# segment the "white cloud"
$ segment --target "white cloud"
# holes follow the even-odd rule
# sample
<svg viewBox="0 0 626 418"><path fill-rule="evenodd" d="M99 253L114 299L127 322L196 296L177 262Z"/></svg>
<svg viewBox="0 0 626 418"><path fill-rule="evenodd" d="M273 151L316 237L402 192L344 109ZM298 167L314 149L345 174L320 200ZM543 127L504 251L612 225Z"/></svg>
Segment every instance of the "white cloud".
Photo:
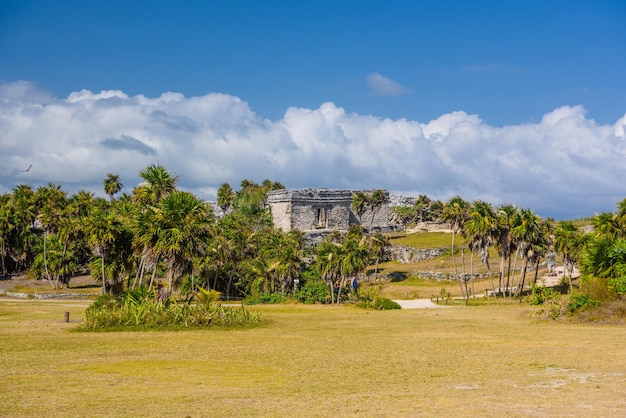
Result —
<svg viewBox="0 0 626 418"><path fill-rule="evenodd" d="M407 94L411 92L410 89L402 85L397 82L386 77L378 73L375 72L370 74L365 78L371 90L371 93L376 96L398 96Z"/></svg>
<svg viewBox="0 0 626 418"><path fill-rule="evenodd" d="M180 186L210 200L221 183L228 182L236 188L244 177L259 182L266 178L281 182L292 188L316 187L339 188L385 188L413 195L422 194L445 200L458 193L467 200L484 199L496 204L508 202L531 208L543 216L578 217L612 209L626 195L622 180L626 178L624 128L626 116L612 125L600 125L588 118L582 106L564 106L544 115L539 123L495 127L487 124L477 116L461 112L448 113L428 122L389 119L350 113L332 103L324 103L317 109L289 108L282 119L274 122L256 115L244 101L231 95L217 94L187 98L177 93L165 93L159 97L129 96L119 91L73 93L66 99L52 97L29 83L0 84L0 193L8 192L18 184L27 183L35 187L49 182L60 183L70 194L84 187L103 196L102 182L108 172L119 173L128 193L139 181L138 172L151 163L161 163L181 179ZM31 164L31 171L23 172Z"/></svg>

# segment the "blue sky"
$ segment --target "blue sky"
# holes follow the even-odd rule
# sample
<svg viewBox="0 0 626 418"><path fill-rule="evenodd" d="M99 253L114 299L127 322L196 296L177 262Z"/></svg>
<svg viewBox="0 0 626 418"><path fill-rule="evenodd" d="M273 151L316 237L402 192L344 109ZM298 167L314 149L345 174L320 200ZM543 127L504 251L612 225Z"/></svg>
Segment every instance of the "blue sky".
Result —
<svg viewBox="0 0 626 418"><path fill-rule="evenodd" d="M139 170L156 160L181 174L182 185L210 199L221 181L237 184L243 178L279 180L290 187L358 188L375 186L413 195L424 193L444 200L457 193L469 200L480 198L531 207L544 216L575 217L612 209L625 196L623 158L623 123L626 107L626 1L46 1L0 1L0 115L1 193L19 182L59 182L69 190L85 187L101 193L101 180L109 170L121 173L131 187ZM63 109L66 126L46 125L56 109ZM45 159L31 148L18 146L29 142L55 151ZM167 136L153 125L167 120ZM175 110L164 93L177 93ZM189 154L171 152L177 144L188 148ZM18 169L32 163L34 168L26 177ZM130 155L106 147L119 143ZM89 164L77 163L74 158L93 159ZM323 153L339 153L326 162ZM259 148L275 150L267 155L258 152ZM120 112L110 120L110 108ZM107 163L93 162L105 155ZM28 118L31 129L20 124ZM323 165L326 176L316 171Z"/></svg>

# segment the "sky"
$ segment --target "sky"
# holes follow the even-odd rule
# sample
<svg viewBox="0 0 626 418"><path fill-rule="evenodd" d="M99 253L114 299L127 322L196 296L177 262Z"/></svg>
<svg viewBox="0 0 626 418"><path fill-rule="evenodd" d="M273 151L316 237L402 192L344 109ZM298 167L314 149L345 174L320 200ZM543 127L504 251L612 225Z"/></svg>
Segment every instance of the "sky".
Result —
<svg viewBox="0 0 626 418"><path fill-rule="evenodd" d="M17 184L42 185L57 183L70 194L83 189L104 197L103 181L108 173L118 174L128 194L140 181L138 172L151 164L160 164L179 177L179 187L212 201L219 186L226 182L237 189L242 179L279 181L289 188L384 189L407 196L427 195L444 201L458 194L468 201L485 200L497 205L509 202L555 219L573 219L613 210L626 193L626 0L340 1L252 1L224 0L202 1L58 1L0 0L0 193L10 193Z"/></svg>

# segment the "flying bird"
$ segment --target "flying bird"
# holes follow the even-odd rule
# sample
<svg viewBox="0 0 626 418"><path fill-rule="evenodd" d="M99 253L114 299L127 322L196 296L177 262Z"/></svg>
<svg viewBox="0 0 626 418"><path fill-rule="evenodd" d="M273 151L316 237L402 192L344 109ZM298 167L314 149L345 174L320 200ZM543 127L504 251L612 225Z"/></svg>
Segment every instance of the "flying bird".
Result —
<svg viewBox="0 0 626 418"><path fill-rule="evenodd" d="M28 168L24 170L21 171L23 172L29 172L32 167L32 164L30 164Z"/></svg>

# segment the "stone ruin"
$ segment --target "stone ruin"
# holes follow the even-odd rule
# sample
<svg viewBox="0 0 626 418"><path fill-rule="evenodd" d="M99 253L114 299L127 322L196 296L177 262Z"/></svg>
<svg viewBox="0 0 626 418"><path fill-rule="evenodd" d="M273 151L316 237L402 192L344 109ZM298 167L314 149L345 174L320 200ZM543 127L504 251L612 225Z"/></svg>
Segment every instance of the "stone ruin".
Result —
<svg viewBox="0 0 626 418"><path fill-rule="evenodd" d="M288 232L294 229L306 232L320 230L335 230L346 231L352 224L361 225L367 230L386 232L395 229L390 220L391 211L388 204L383 204L379 211L373 211L368 207L360 217L352 208L352 197L355 191L347 190L313 189L292 190L282 189L268 192L266 202L271 212L274 226ZM385 191L388 199L390 195ZM368 193L371 191L362 191Z"/></svg>

